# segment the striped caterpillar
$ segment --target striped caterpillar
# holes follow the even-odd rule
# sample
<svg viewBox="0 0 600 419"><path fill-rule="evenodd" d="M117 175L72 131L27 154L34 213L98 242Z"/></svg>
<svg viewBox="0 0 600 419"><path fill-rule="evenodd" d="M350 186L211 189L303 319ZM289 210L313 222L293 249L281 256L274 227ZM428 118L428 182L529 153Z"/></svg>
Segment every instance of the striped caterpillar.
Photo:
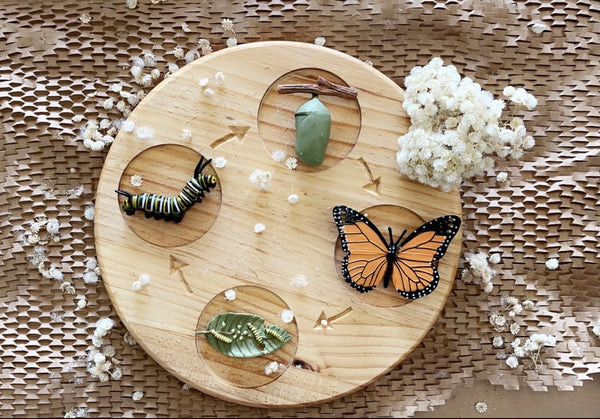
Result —
<svg viewBox="0 0 600 419"><path fill-rule="evenodd" d="M219 332L214 329L210 329L210 331L209 332L217 339L223 342L227 343L231 343L232 341L232 339L231 338L226 336Z"/></svg>
<svg viewBox="0 0 600 419"><path fill-rule="evenodd" d="M263 339L263 338L262 334L261 336L257 328L251 323L247 323L247 325L254 337L259 343L262 343Z"/></svg>
<svg viewBox="0 0 600 419"><path fill-rule="evenodd" d="M264 329L264 332L274 337L281 342L284 342L285 340L283 336L276 330L269 326Z"/></svg>
<svg viewBox="0 0 600 419"><path fill-rule="evenodd" d="M115 192L126 197L125 201L122 203L121 208L127 215L132 215L138 210L143 210L146 218L154 217L157 220L162 219L179 223L183 218L187 210L196 202L200 203L205 195L204 192L208 192L217 185L217 180L215 176L206 174L202 174L203 169L210 163L212 159L205 160L202 156L194 171L194 175L186 184L183 189L178 195L167 197L151 193L133 194L129 192L121 190L116 190Z"/></svg>

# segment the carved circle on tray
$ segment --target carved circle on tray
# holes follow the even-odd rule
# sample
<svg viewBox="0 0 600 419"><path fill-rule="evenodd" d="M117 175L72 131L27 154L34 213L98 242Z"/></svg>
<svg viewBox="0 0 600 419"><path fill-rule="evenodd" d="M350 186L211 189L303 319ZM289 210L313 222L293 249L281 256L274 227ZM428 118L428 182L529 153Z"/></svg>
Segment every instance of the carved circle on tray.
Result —
<svg viewBox="0 0 600 419"><path fill-rule="evenodd" d="M145 192L166 196L176 196L193 176L195 167L203 156L196 151L189 147L175 144L164 144L148 148L134 157L129 163L121 175L118 188L136 195ZM172 221L156 220L152 217L146 218L143 210L138 210L131 216L120 211L130 229L143 240L161 247L171 247L184 245L200 239L211 227L216 220L221 203L221 186L217 174L210 163L202 172L217 176L217 186L209 192L204 192L205 197L187 210L184 217L185 222L176 223ZM136 175L141 176L142 184L137 186L132 185L131 177ZM118 201L119 206L124 201L125 197L119 196ZM163 223L167 224L168 228L161 228ZM194 225L193 229L188 226Z"/></svg>
<svg viewBox="0 0 600 419"><path fill-rule="evenodd" d="M362 210L356 209L369 218L379 229L386 239L389 241L387 228L391 226L394 239L395 241L405 229L408 234L424 223L424 219L410 209L397 205L375 205ZM396 307L404 305L411 302L411 300L406 299L399 295L391 283L385 289L381 282L373 291L359 294L362 302L379 307ZM358 292L347 283L341 272L341 264L345 255L339 237L335 243L334 256L337 274L345 289L349 293L356 295Z"/></svg>
<svg viewBox="0 0 600 419"><path fill-rule="evenodd" d="M278 92L277 86L281 84L314 84L320 75L327 80L341 85L348 86L346 82L334 73L316 68L303 68L286 73L280 77L268 87L261 101L258 113L258 128L260 137L269 153L279 150L285 151L287 157L296 157L295 150L295 112L304 103L311 98L311 93L290 93L282 94ZM337 164L349 154L356 143L360 132L361 118L361 111L358 99L348 99L327 95L319 95L319 99L327 108L331 115L331 132L323 164L316 166L305 165L299 158L296 171L316 172L323 171Z"/></svg>
<svg viewBox="0 0 600 419"><path fill-rule="evenodd" d="M294 317L290 323L282 322L282 313L286 310L293 313L283 299L266 288L248 285L231 288L220 293L210 300L199 317L196 330L206 330L208 322L215 316L226 312L245 313L257 315L263 317L266 325L274 324L282 328L292 335L292 339L286 343L279 349L271 353L255 357L240 358L228 356L219 352L211 346L204 334L196 334L196 343L199 354L210 370L219 378L232 385L246 388L263 386L277 379L292 365L298 344L298 328ZM227 291L234 292L235 298L227 299ZM277 366L275 370L268 369L274 361Z"/></svg>

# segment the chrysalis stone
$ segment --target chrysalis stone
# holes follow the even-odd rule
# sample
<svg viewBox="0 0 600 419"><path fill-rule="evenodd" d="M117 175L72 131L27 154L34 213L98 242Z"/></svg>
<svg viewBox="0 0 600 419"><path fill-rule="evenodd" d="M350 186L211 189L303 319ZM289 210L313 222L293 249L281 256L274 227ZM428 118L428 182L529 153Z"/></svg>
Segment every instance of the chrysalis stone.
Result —
<svg viewBox="0 0 600 419"><path fill-rule="evenodd" d="M295 114L296 139L295 152L298 158L307 165L313 166L320 165L324 160L330 136L331 122L331 117L329 111L316 95L299 107Z"/></svg>

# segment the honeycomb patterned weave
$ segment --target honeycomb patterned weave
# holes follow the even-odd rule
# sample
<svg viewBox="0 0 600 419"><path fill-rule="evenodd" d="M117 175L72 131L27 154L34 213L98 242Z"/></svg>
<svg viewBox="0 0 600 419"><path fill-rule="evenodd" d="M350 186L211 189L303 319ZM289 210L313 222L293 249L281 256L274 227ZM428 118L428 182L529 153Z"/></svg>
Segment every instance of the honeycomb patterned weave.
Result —
<svg viewBox="0 0 600 419"><path fill-rule="evenodd" d="M176 1L46 1L27 2L3 0L0 30L0 108L2 115L0 157L0 269L0 417L61 417L75 409L78 415L140 417L366 417L405 417L444 403L456 388L484 380L516 391L520 388L572 390L600 371L600 339L591 329L600 316L600 216L598 212L600 168L600 6L595 0L565 1L336 1L332 0ZM439 56L498 97L507 84L528 89L538 100L538 106L524 119L537 144L519 160L497 159L493 170L463 182L460 188L463 210L463 254L480 251L501 256L491 294L460 278L460 268L467 266L464 256L449 300L434 327L408 358L395 369L363 389L332 402L294 409L251 408L214 398L187 386L151 359L140 345L131 342L101 282L86 281L90 258L95 258L93 212L95 190L109 146L97 152L84 147L81 133L87 122L119 118L117 107L104 106L117 82L129 91L152 89L135 84L130 71L133 58L152 52L163 75L169 63L185 66L186 58L173 54L176 47L202 55L198 41L205 38L217 52L234 36L239 44L271 40L291 40L311 43L323 36L326 46L369 62L401 87L411 68ZM500 310L505 296L534 301L537 308L520 316L521 336L543 332L557 337L556 347L544 348L537 370L525 359L513 370L505 361L510 349L494 347L489 315ZM122 371L122 377L102 382L89 374L87 358L98 319L111 317L116 323L104 339L116 349L113 359ZM58 234L43 226L36 235L30 228L43 217L59 221ZM53 266L62 271L62 279L42 276L39 262L47 272ZM557 269L549 269L545 262L552 257L559 261ZM495 175L502 170L508 174L507 182L498 182ZM224 28L223 19L231 19L234 31ZM139 401L131 397L138 391L145 393ZM85 296L86 306L77 304Z"/></svg>

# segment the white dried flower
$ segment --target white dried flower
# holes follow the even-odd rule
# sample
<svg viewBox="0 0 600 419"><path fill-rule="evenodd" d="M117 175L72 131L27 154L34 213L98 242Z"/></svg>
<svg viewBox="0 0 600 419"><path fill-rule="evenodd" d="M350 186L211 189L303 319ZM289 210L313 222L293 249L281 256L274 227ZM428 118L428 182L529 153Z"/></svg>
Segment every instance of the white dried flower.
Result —
<svg viewBox="0 0 600 419"><path fill-rule="evenodd" d="M291 284L292 286L301 287L305 287L309 285L309 282L304 275L299 274L293 278L292 277Z"/></svg>
<svg viewBox="0 0 600 419"><path fill-rule="evenodd" d="M551 270L554 270L558 268L559 264L559 263L557 258L551 258L546 261L546 267Z"/></svg>
<svg viewBox="0 0 600 419"><path fill-rule="evenodd" d="M512 323L509 327L510 332L514 335L518 335L520 330L520 326L518 324L514 323Z"/></svg>
<svg viewBox="0 0 600 419"><path fill-rule="evenodd" d="M294 157L290 157L286 159L285 164L285 165L288 169L293 170L296 168L297 168L297 159Z"/></svg>
<svg viewBox="0 0 600 419"><path fill-rule="evenodd" d="M187 52L184 57L187 64L188 64L200 57L200 55L197 50L194 49Z"/></svg>
<svg viewBox="0 0 600 419"><path fill-rule="evenodd" d="M131 132L133 131L135 127L135 123L134 122L130 120L127 120L123 122L121 126L124 131L127 132Z"/></svg>
<svg viewBox="0 0 600 419"><path fill-rule="evenodd" d="M202 87L204 87L208 86L209 82L209 78L205 77L206 78L203 78L198 81L198 85Z"/></svg>
<svg viewBox="0 0 600 419"><path fill-rule="evenodd" d="M182 139L184 140L188 140L192 138L192 133L190 129L186 128L185 127L182 131Z"/></svg>
<svg viewBox="0 0 600 419"><path fill-rule="evenodd" d="M140 281L138 280L139 281L134 281L132 284L132 290L134 291L138 291L142 289L142 285Z"/></svg>
<svg viewBox="0 0 600 419"><path fill-rule="evenodd" d="M126 0L126 6L131 9L135 8L137 5L137 0Z"/></svg>
<svg viewBox="0 0 600 419"><path fill-rule="evenodd" d="M181 27L183 31L187 33L188 32L192 31L191 30L189 26L186 22L182 22Z"/></svg>
<svg viewBox="0 0 600 419"><path fill-rule="evenodd" d="M288 202L293 205L299 202L299 196L296 194L290 194L287 199Z"/></svg>
<svg viewBox="0 0 600 419"><path fill-rule="evenodd" d="M501 258L500 254L496 253L494 254L492 254L489 259L489 262L493 264L496 264L500 263L501 259Z"/></svg>
<svg viewBox="0 0 600 419"><path fill-rule="evenodd" d="M88 220L93 220L94 218L94 214L95 210L94 205L89 205L85 208L84 213L84 218L86 218Z"/></svg>
<svg viewBox="0 0 600 419"><path fill-rule="evenodd" d="M148 274L144 273L145 274L141 274L138 279L141 285L143 286L147 285L150 281L150 277Z"/></svg>
<svg viewBox="0 0 600 419"><path fill-rule="evenodd" d="M231 19L227 18L223 18L221 22L221 27L222 27L224 31L233 31L233 23Z"/></svg>
<svg viewBox="0 0 600 419"><path fill-rule="evenodd" d="M280 150L280 149L272 152L271 155L272 159L277 162L283 162L286 157L286 153L284 150Z"/></svg>
<svg viewBox="0 0 600 419"><path fill-rule="evenodd" d="M536 22L532 24L530 28L534 33L539 34L543 32L544 30L548 29L548 26L542 22Z"/></svg>
<svg viewBox="0 0 600 419"><path fill-rule="evenodd" d="M511 368L516 368L518 365L518 360L516 356L514 355L512 355L508 357L505 362Z"/></svg>
<svg viewBox="0 0 600 419"><path fill-rule="evenodd" d="M130 177L130 184L135 187L139 187L142 186L143 182L143 180L142 176L138 174L135 174Z"/></svg>
<svg viewBox="0 0 600 419"><path fill-rule="evenodd" d="M282 368L285 368L285 366L281 364L276 361L272 361L266 365L264 369L265 375L270 375L279 371L281 367Z"/></svg>
<svg viewBox="0 0 600 419"><path fill-rule="evenodd" d="M114 104L114 102L112 98L107 98L103 103L103 105L104 109L109 110L113 108Z"/></svg>
<svg viewBox="0 0 600 419"><path fill-rule="evenodd" d="M79 17L79 21L82 23L86 24L90 22L92 20L91 16L86 13L82 13Z"/></svg>
<svg viewBox="0 0 600 419"><path fill-rule="evenodd" d="M144 126L136 128L136 136L141 139L149 139L153 137L153 132L152 128Z"/></svg>
<svg viewBox="0 0 600 419"><path fill-rule="evenodd" d="M258 234L262 233L265 229L266 228L264 224L260 223L257 223L254 227L254 232Z"/></svg>
<svg viewBox="0 0 600 419"><path fill-rule="evenodd" d="M502 347L504 343L503 337L498 335L494 337L492 343L493 347L498 348Z"/></svg>
<svg viewBox="0 0 600 419"><path fill-rule="evenodd" d="M326 38L322 36L321 36L314 38L314 44L320 46L324 46L326 42Z"/></svg>
<svg viewBox="0 0 600 419"><path fill-rule="evenodd" d="M229 47L237 46L238 42L237 38L233 37L229 37L226 41L226 46Z"/></svg>
<svg viewBox="0 0 600 419"><path fill-rule="evenodd" d="M136 391L132 394L132 398L134 401L138 401L142 399L144 395L144 392L140 391Z"/></svg>
<svg viewBox="0 0 600 419"><path fill-rule="evenodd" d="M215 91L212 88L208 87L203 90L203 94L208 97L213 97L215 95Z"/></svg>
<svg viewBox="0 0 600 419"><path fill-rule="evenodd" d="M230 301L232 301L236 299L236 291L233 289L229 289L225 291L224 296L225 300Z"/></svg>
<svg viewBox="0 0 600 419"><path fill-rule="evenodd" d="M487 404L484 402L477 402L475 405L475 410L479 413L485 413L487 410Z"/></svg>
<svg viewBox="0 0 600 419"><path fill-rule="evenodd" d="M280 313L280 317L284 323L289 323L293 321L294 315L293 311L289 309L285 309Z"/></svg>
<svg viewBox="0 0 600 419"><path fill-rule="evenodd" d="M225 167L227 163L227 159L226 161L225 157L219 156L213 160L213 164L215 167L220 169Z"/></svg>
<svg viewBox="0 0 600 419"><path fill-rule="evenodd" d="M62 291L67 294L71 294L72 295L76 294L76 291L72 284L68 281L64 281L60 284L59 289Z"/></svg>
<svg viewBox="0 0 600 419"><path fill-rule="evenodd" d="M592 325L592 332L595 336L600 338L600 318L598 318Z"/></svg>
<svg viewBox="0 0 600 419"><path fill-rule="evenodd" d="M223 85L225 81L226 77L222 71L220 71L216 73L214 77L215 79L215 83L218 85Z"/></svg>
<svg viewBox="0 0 600 419"><path fill-rule="evenodd" d="M84 296L80 296L77 300L76 307L77 309L81 309L85 307L87 305L87 301L85 297Z"/></svg>
<svg viewBox="0 0 600 419"><path fill-rule="evenodd" d="M270 188L272 177L272 173L269 171L264 171L260 169L256 169L249 177L249 181L260 191L268 191Z"/></svg>
<svg viewBox="0 0 600 419"><path fill-rule="evenodd" d="M491 168L494 162L493 153L501 157L519 158L528 146L534 144L533 137L528 140L524 126L504 126L503 116L504 102L494 98L492 94L468 77L462 78L454 66L445 66L440 57L433 57L426 66L415 66L405 80L406 89L403 107L411 119L409 131L398 139L397 165L400 171L408 177L446 192L459 185L463 179L478 175ZM531 109L537 103L531 94L520 92L511 96L511 102Z"/></svg>
<svg viewBox="0 0 600 419"><path fill-rule="evenodd" d="M507 173L504 171L500 171L496 176L496 180L501 183L506 181L507 179Z"/></svg>
<svg viewBox="0 0 600 419"><path fill-rule="evenodd" d="M185 53L184 52L183 48L182 48L178 46L174 48L172 52L175 57L175 58L179 59L183 58Z"/></svg>
<svg viewBox="0 0 600 419"><path fill-rule="evenodd" d="M83 277L84 283L89 284L94 284L98 282L99 278L98 274L94 271L88 271L84 272Z"/></svg>

